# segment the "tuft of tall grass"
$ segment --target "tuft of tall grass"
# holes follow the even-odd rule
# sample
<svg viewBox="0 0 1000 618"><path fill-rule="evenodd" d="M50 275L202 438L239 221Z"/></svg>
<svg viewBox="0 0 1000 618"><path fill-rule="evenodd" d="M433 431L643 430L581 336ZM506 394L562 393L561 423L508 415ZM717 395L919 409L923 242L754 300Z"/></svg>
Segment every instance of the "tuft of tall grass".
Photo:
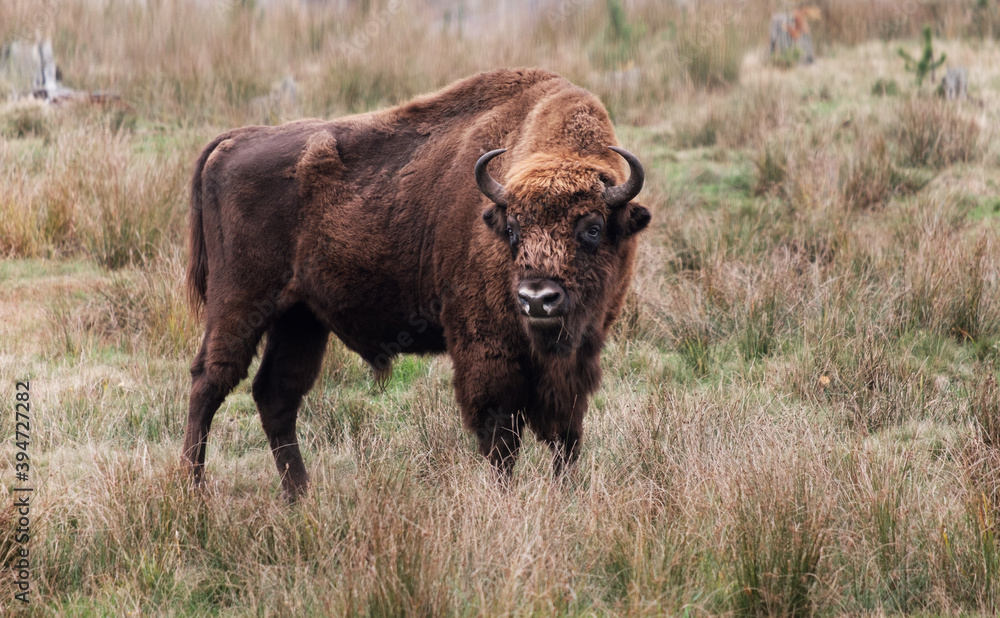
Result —
<svg viewBox="0 0 1000 618"><path fill-rule="evenodd" d="M98 313L100 326L107 335L125 339L125 343L132 349L146 350L163 355L186 357L195 347L201 333L201 325L195 316L191 314L182 293L184 268L179 255L175 254L170 258L164 258L153 263L147 268L128 273L117 274L111 278L108 285L100 290L100 299L104 307ZM139 339L130 341L132 337Z"/></svg>
<svg viewBox="0 0 1000 618"><path fill-rule="evenodd" d="M690 18L686 12L678 27L677 38L677 53L689 81L696 87L710 89L728 87L738 83L743 56L750 46L746 29L740 24L725 10L712 11L707 10L693 14Z"/></svg>
<svg viewBox="0 0 1000 618"><path fill-rule="evenodd" d="M168 156L137 152L138 145L130 134L114 131L106 126L85 124L80 127L60 131L50 144L8 148L2 155L8 163L2 173L10 189L0 200L0 251L7 254L28 257L84 254L110 270L150 262L160 249L180 238L183 227L186 196L187 164L182 152L174 151Z"/></svg>
<svg viewBox="0 0 1000 618"><path fill-rule="evenodd" d="M981 235L970 252L964 254L956 266L956 288L951 296L946 318L949 334L964 340L977 340L986 335L993 335L1000 326L1000 307L997 302L995 285L989 285L992 278L989 271L995 250L986 235Z"/></svg>
<svg viewBox="0 0 1000 618"><path fill-rule="evenodd" d="M748 362L761 359L772 353L777 348L777 328L778 320L776 314L781 308L781 304L774 291L764 292L761 298L755 298L751 300L747 311L743 329L738 336L737 346L743 359Z"/></svg>
<svg viewBox="0 0 1000 618"><path fill-rule="evenodd" d="M190 311L183 295L184 268L179 248L140 268L130 268L113 271L108 279L81 288L75 296L52 304L47 311L51 332L57 333L62 351L69 354L99 353L101 349L109 347L138 356L152 354L157 357L186 358L195 348L203 328L199 321Z"/></svg>
<svg viewBox="0 0 1000 618"><path fill-rule="evenodd" d="M916 414L920 412L910 398L912 394L911 369L894 356L890 335L873 326L866 329L862 338L855 339L842 355L839 377L849 396L850 407L856 427L866 433L877 432L903 419L905 414Z"/></svg>
<svg viewBox="0 0 1000 618"><path fill-rule="evenodd" d="M1000 390L995 372L990 368L977 377L970 392L970 409L974 432L966 442L961 458L964 467L967 492L965 501L967 520L966 530L953 530L951 538L944 537L944 550L946 567L952 575L948 580L955 596L962 596L985 610L995 612L1000 604L1000 523L997 519L1000 515L1000 402Z"/></svg>
<svg viewBox="0 0 1000 618"><path fill-rule="evenodd" d="M753 161L757 171L757 180L754 189L754 194L758 196L775 192L781 189L788 176L789 164L785 146L779 142L769 140L758 151Z"/></svg>
<svg viewBox="0 0 1000 618"><path fill-rule="evenodd" d="M976 434L981 444L986 447L1000 452L1000 387L996 376L988 373L979 380L972 395L971 406L972 417L976 427Z"/></svg>
<svg viewBox="0 0 1000 618"><path fill-rule="evenodd" d="M0 110L0 135L9 139L21 139L29 137L48 139L52 131L50 114L41 101L32 100L17 101L4 105Z"/></svg>
<svg viewBox="0 0 1000 618"><path fill-rule="evenodd" d="M972 162L980 155L979 142L981 130L978 122L964 113L960 107L939 98L912 96L898 104L898 120L894 129L895 138L899 145L901 161L906 165L942 168L958 162Z"/></svg>
<svg viewBox="0 0 1000 618"><path fill-rule="evenodd" d="M813 592L819 578L819 564L829 539L829 524L828 503L820 494L820 490L803 475L792 477L774 470L756 470L751 468L738 483L733 550L736 587L733 592L733 606L738 616L803 616L813 614L816 605Z"/></svg>
<svg viewBox="0 0 1000 618"><path fill-rule="evenodd" d="M666 331L673 347L696 377L705 377L714 365L718 352L717 347L722 334L715 316L716 311L712 298L715 293L713 289L714 273L701 272L695 281L686 282L672 291L672 296L665 305L671 308L666 317Z"/></svg>
<svg viewBox="0 0 1000 618"><path fill-rule="evenodd" d="M832 562L842 569L847 581L866 581L864 586L851 585L848 594L860 613L880 612L895 613L940 612L949 607L955 607L953 598L936 596L933 591L944 588L947 578L936 561L944 528L953 531L953 525L961 524L964 514L951 511L956 507L961 508L960 495L950 491L947 497L925 494L924 475L939 473L942 460L927 453L897 448L892 442L868 437L854 441L838 460L835 470L842 498L837 502L842 506L851 505L840 516L846 526L837 531L842 535L838 555L831 555Z"/></svg>
<svg viewBox="0 0 1000 618"><path fill-rule="evenodd" d="M890 200L897 188L899 175L890 155L887 143L883 136L877 135L870 139L860 139L841 172L842 179L841 192L845 206L852 211L864 210L883 205Z"/></svg>
<svg viewBox="0 0 1000 618"><path fill-rule="evenodd" d="M718 126L726 128L720 135L720 144L733 148L740 148L748 145L766 142L787 120L790 93L780 84L763 82L749 85L737 92L732 93L724 102L721 109L716 110Z"/></svg>
<svg viewBox="0 0 1000 618"><path fill-rule="evenodd" d="M928 328L940 334L954 337L960 341L983 342L988 344L1000 325L1000 302L997 297L996 265L989 258L994 250L991 238L987 235L981 235L972 242L964 235L935 228L931 228L919 236L920 241L916 251L908 255L904 273L906 286L898 302L900 318L907 327ZM923 207L934 207L932 202Z"/></svg>

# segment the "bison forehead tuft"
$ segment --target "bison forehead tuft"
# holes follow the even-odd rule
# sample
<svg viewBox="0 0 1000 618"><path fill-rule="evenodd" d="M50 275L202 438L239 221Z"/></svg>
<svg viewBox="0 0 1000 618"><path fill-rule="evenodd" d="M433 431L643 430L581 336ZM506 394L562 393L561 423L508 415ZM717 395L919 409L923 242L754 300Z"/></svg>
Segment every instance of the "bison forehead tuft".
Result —
<svg viewBox="0 0 1000 618"><path fill-rule="evenodd" d="M547 153L536 153L513 164L508 174L505 189L512 203L528 206L546 205L563 206L575 195L591 193L596 197L600 194L605 182L612 181L612 169L605 160L595 157L575 155L559 156Z"/></svg>

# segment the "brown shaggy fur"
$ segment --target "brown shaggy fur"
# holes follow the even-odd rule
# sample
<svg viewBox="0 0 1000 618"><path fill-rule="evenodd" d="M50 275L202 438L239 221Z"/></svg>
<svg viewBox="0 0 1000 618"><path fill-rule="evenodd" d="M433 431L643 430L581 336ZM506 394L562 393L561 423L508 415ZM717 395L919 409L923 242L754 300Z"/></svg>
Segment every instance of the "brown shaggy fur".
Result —
<svg viewBox="0 0 1000 618"><path fill-rule="evenodd" d="M263 356L252 390L287 496L295 498L309 483L294 431L299 403L317 378L330 331L385 377L396 354L448 352L454 361L454 386L465 426L476 434L481 452L509 476L525 425L553 447L557 469L577 458L587 401L600 382L599 354L609 328L620 311L631 278L637 232L646 226L650 213L636 202L611 211L600 196L604 186L625 181L623 160L607 147L617 143L608 115L596 97L552 73L531 69L485 72L391 109L329 121L303 120L276 127L243 127L219 136L200 154L192 182L188 289L195 306L205 306L206 333L191 369L193 379L183 458L196 480L201 479L211 418L232 388L244 377L261 338L268 333ZM528 277L550 278L565 287L569 311L553 328L530 324L517 306L517 283ZM490 164L491 175L506 186L509 203L505 213L480 193L472 169L482 153L501 147L509 149ZM604 224L604 233L596 250L583 251L578 242L580 225ZM507 224L520 227L521 241L515 251L508 242Z"/></svg>

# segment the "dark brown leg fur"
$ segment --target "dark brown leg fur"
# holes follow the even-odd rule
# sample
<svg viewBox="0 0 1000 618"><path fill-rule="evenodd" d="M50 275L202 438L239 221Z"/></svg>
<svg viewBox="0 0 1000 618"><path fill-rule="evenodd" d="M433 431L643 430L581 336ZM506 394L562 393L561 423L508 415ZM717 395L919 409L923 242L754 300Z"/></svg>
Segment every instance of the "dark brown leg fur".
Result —
<svg viewBox="0 0 1000 618"><path fill-rule="evenodd" d="M245 377L263 330L263 326L250 327L247 320L229 321L228 328L214 324L209 318L201 347L191 367L192 383L189 412L182 454L182 462L196 485L201 483L203 476L207 438L214 415L230 391Z"/></svg>
<svg viewBox="0 0 1000 618"><path fill-rule="evenodd" d="M556 478L562 477L570 471L578 458L582 435L582 431L578 428L570 428L560 434L557 438L546 440L553 454L553 473Z"/></svg>
<svg viewBox="0 0 1000 618"><path fill-rule="evenodd" d="M267 341L260 368L254 380L252 391L282 482L283 494L287 500L293 501L307 491L309 481L296 436L297 413L303 397L312 387L321 369L329 332L304 305L296 305L277 319L268 332Z"/></svg>
<svg viewBox="0 0 1000 618"><path fill-rule="evenodd" d="M480 415L479 426L474 429L477 439L480 453L490 461L500 481L508 484L513 478L513 472L517 459L524 427L523 417L520 412L510 413L504 413L498 408L487 410Z"/></svg>
<svg viewBox="0 0 1000 618"><path fill-rule="evenodd" d="M477 346L457 343L452 353L455 370L454 382L456 397L462 409L463 424L476 435L480 453L488 459L503 482L509 481L512 477L521 443L521 438L525 423L522 411L526 383L517 364L501 360L487 359L483 349Z"/></svg>

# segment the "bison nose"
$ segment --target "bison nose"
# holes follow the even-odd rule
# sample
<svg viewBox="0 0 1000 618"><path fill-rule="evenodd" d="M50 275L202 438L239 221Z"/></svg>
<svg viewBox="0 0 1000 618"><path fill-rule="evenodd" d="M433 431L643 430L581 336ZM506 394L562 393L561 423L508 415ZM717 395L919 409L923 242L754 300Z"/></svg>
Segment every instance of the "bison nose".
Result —
<svg viewBox="0 0 1000 618"><path fill-rule="evenodd" d="M562 287L554 281L548 280L532 280L522 282L518 289L518 299L524 314L529 317L536 318L558 317L566 314L567 307L566 294Z"/></svg>

